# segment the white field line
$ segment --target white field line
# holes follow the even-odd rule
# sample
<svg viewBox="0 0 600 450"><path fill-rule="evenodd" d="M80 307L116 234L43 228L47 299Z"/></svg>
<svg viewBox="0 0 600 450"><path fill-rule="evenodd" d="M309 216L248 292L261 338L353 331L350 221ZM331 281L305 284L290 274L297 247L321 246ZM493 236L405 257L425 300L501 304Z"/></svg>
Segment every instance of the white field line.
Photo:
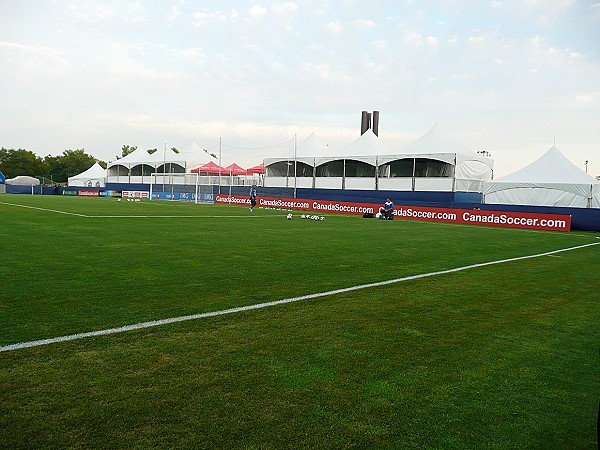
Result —
<svg viewBox="0 0 600 450"><path fill-rule="evenodd" d="M262 215L255 215L251 214L243 215L168 215L88 215L57 210L38 207L2 202L0 204L4 205L32 209L43 211L86 218L163 218L253 218L258 217L262 218L271 217L282 217L282 214Z"/></svg>
<svg viewBox="0 0 600 450"><path fill-rule="evenodd" d="M157 218L240 218L244 219L251 218L260 218L283 217L282 214L264 215L255 215L250 214L246 215L103 215L85 216L83 217L98 218L150 218L148 219Z"/></svg>
<svg viewBox="0 0 600 450"><path fill-rule="evenodd" d="M86 215L81 214L62 211L44 208L25 205L16 204L4 202L0 202L0 204L11 206L31 209L43 211L56 213L60 214L71 215L81 217L91 217Z"/></svg>
<svg viewBox="0 0 600 450"><path fill-rule="evenodd" d="M0 352L3 352L75 340L85 338L101 336L148 328L175 323L224 315L264 308L311 299L339 294L358 290L382 286L412 280L463 271L476 268L553 255L560 253L597 245L600 245L600 241L593 243L537 254L511 258L464 266L456 268L421 274L372 283L355 286L274 301L210 312L196 314L140 323L96 331L75 334L52 338L18 343L4 346L0 346Z"/></svg>

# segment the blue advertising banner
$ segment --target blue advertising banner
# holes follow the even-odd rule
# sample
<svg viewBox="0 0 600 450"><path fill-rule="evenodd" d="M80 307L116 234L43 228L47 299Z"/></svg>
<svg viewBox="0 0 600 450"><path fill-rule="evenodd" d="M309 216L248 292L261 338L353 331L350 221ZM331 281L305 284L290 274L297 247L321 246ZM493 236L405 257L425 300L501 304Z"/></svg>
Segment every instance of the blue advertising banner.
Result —
<svg viewBox="0 0 600 450"><path fill-rule="evenodd" d="M180 193L176 192L171 193L163 192L152 192L152 200L166 200L181 201L196 202L196 193L184 192ZM198 202L214 202L214 197L212 193L203 193L198 195Z"/></svg>
<svg viewBox="0 0 600 450"><path fill-rule="evenodd" d="M112 190L101 190L99 193L100 197L118 197L118 198L122 197L122 191Z"/></svg>

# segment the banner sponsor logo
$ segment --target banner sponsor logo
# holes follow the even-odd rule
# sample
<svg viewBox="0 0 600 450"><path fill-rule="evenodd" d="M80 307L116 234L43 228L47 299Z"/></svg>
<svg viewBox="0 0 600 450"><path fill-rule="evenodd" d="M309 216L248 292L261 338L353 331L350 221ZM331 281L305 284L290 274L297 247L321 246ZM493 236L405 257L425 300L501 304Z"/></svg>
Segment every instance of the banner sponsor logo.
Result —
<svg viewBox="0 0 600 450"><path fill-rule="evenodd" d="M125 198L145 198L145 199L149 198L149 191L122 191L122 197Z"/></svg>
<svg viewBox="0 0 600 450"><path fill-rule="evenodd" d="M121 191L113 190L101 190L99 194L101 198L102 197L122 197L122 195Z"/></svg>
<svg viewBox="0 0 600 450"><path fill-rule="evenodd" d="M78 190L78 194L79 196L90 197L99 197L99 191L97 190Z"/></svg>
<svg viewBox="0 0 600 450"><path fill-rule="evenodd" d="M571 215L522 212L474 210L417 206L407 206L401 205L394 208L394 216L399 219L418 220L463 224L535 229L568 232L571 227ZM278 208L360 215L367 213L374 214L384 205L362 203L269 197L258 197L258 206L270 208ZM245 205L251 203L248 197L237 195L215 195L215 203Z"/></svg>

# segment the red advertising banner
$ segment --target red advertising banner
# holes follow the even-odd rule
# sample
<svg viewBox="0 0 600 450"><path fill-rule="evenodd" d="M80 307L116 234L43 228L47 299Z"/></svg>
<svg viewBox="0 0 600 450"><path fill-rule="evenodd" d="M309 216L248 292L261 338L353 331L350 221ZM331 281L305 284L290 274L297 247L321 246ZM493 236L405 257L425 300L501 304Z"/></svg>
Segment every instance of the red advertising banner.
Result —
<svg viewBox="0 0 600 450"><path fill-rule="evenodd" d="M149 197L149 191L122 191L122 194L121 194L123 198L141 198L148 199Z"/></svg>
<svg viewBox="0 0 600 450"><path fill-rule="evenodd" d="M474 210L397 205L394 210L394 216L399 219L431 221L451 223L533 229L569 232L571 227L571 215L524 212ZM323 200L302 199L267 197L259 197L257 201L259 207L287 209L361 215L366 214L376 214L382 205L366 203L342 202ZM215 203L226 204L247 205L251 204L248 197L236 195L215 195Z"/></svg>
<svg viewBox="0 0 600 450"><path fill-rule="evenodd" d="M99 197L99 191L97 190L89 190L81 189L77 191L79 193L76 195L80 196L91 197Z"/></svg>

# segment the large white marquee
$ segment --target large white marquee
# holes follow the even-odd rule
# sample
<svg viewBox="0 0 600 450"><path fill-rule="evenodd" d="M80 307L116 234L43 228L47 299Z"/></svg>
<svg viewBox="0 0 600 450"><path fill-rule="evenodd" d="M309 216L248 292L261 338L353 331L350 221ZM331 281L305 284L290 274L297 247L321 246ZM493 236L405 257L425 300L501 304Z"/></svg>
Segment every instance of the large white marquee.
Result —
<svg viewBox="0 0 600 450"><path fill-rule="evenodd" d="M428 133L412 143L397 149L390 149L369 129L357 139L344 147L334 149L322 143L314 133L298 145L295 157L277 157L265 159L265 185L282 187L325 188L375 190L444 191L482 192L483 182L492 179L493 160L475 152L456 142L443 133L436 124Z"/></svg>

